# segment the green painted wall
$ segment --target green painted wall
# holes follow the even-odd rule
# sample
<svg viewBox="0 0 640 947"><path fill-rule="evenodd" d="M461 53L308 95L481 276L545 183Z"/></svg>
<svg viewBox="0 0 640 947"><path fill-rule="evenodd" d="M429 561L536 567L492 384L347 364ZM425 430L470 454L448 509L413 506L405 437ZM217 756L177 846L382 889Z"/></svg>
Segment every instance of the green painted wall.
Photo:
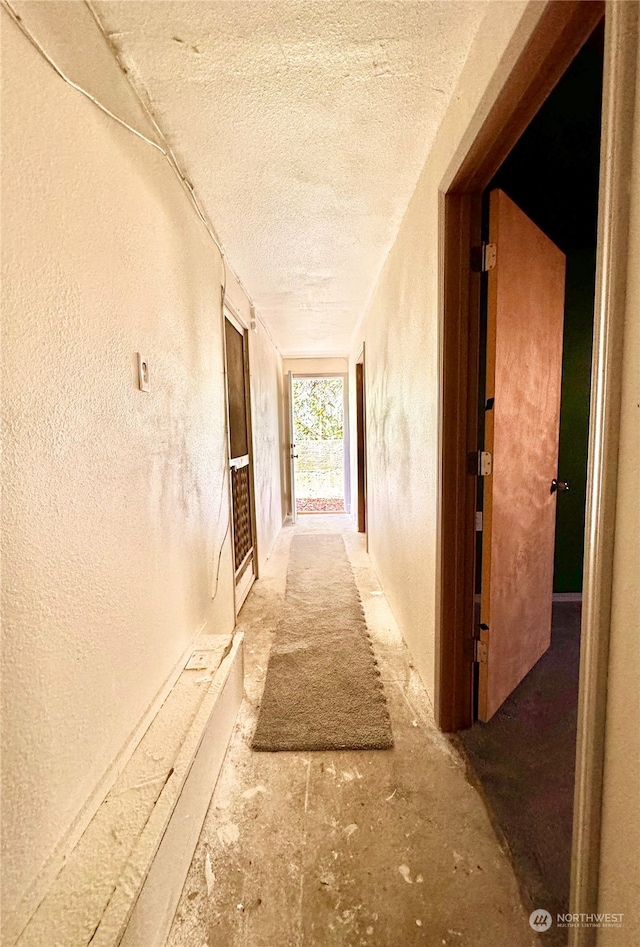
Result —
<svg viewBox="0 0 640 947"><path fill-rule="evenodd" d="M563 368L559 452L559 479L569 481L570 491L558 496L554 582L554 592L578 592L582 590L582 584L590 385L595 277L595 249L567 250Z"/></svg>

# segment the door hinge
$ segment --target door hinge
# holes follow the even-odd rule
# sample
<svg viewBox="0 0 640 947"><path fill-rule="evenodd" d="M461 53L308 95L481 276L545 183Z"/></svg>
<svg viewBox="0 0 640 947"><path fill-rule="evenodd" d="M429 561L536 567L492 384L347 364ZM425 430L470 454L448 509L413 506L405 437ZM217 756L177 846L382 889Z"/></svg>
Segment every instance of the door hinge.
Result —
<svg viewBox="0 0 640 947"><path fill-rule="evenodd" d="M483 511L475 511L475 532L482 532L483 528Z"/></svg>
<svg viewBox="0 0 640 947"><path fill-rule="evenodd" d="M486 643L479 639L474 639L474 663L486 664L488 660L488 647Z"/></svg>
<svg viewBox="0 0 640 947"><path fill-rule="evenodd" d="M483 477L492 475L492 454L487 451L478 451L478 462L477 471L479 476Z"/></svg>
<svg viewBox="0 0 640 947"><path fill-rule="evenodd" d="M481 638L482 632L489 632L489 626L485 623L481 623L474 627L473 648L473 662L475 663L486 664L488 660L488 643Z"/></svg>
<svg viewBox="0 0 640 947"><path fill-rule="evenodd" d="M480 273L489 271L495 268L497 259L497 247L495 243L482 243L481 245L472 247L471 252L471 271Z"/></svg>
<svg viewBox="0 0 640 947"><path fill-rule="evenodd" d="M484 451L475 451L467 453L467 474L475 476L489 476L492 472L492 453Z"/></svg>

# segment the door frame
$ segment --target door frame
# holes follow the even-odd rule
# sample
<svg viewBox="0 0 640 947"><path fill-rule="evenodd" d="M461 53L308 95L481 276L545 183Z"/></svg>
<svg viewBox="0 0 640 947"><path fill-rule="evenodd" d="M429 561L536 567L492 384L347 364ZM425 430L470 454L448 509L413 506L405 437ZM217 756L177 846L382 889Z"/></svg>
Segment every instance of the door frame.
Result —
<svg viewBox="0 0 640 947"><path fill-rule="evenodd" d="M225 319L243 336L244 349L245 412L246 416L250 498L250 511L253 545L253 554L252 558L254 581L259 578L257 525L255 502L256 496L254 466L251 406L250 355L249 351L250 339L249 326L235 307L228 299L224 298L222 308L222 319L221 324L224 374L225 414L227 477L228 489L229 529L231 539L234 612L236 617L245 600L252 583L243 596L242 601L238 603L234 554L233 503L231 477L232 461L230 451L229 406L227 362Z"/></svg>
<svg viewBox="0 0 640 947"><path fill-rule="evenodd" d="M297 524L297 505L295 483L295 459L297 459L297 455L295 455L294 430L295 423L294 418L293 384L294 378L293 372L290 369L287 373L287 388L288 406L287 419L289 431L289 475L290 517L293 525Z"/></svg>
<svg viewBox="0 0 640 947"><path fill-rule="evenodd" d="M439 236L443 262L440 281L439 430L435 715L441 730L456 731L473 722L473 665L469 652L472 642L474 614L476 479L468 474L468 456L477 452L478 372L479 343L477 321L480 277L470 273L471 248L481 242L481 194L601 18L605 18L605 38L592 385L590 419L578 726L570 912L587 913L597 907L605 711L611 595L614 521L620 405L620 374L617 368L624 321L628 214L628 170L632 144L638 4L551 0L528 6L521 22L527 38L513 40L520 44L512 67L499 88L493 84L478 108L467 134L439 190ZM595 928L575 928L569 932L572 947L594 944Z"/></svg>
<svg viewBox="0 0 640 947"><path fill-rule="evenodd" d="M355 360L355 396L356 418L356 473L357 521L359 530L361 512L364 526L365 549L368 553L368 515L367 492L367 457L366 414L366 359L365 355L366 343L363 342L360 350Z"/></svg>
<svg viewBox="0 0 640 947"><path fill-rule="evenodd" d="M343 483L345 514L349 515L351 511L351 469L349 453L350 439L349 410L349 378L348 373L340 372L291 372L292 379L303 378L310 379L341 378L343 382ZM293 436L294 432L290 430L290 443L293 443ZM293 418L293 405L290 405L290 417ZM292 497L295 490L292 485ZM294 470L291 475L294 476Z"/></svg>

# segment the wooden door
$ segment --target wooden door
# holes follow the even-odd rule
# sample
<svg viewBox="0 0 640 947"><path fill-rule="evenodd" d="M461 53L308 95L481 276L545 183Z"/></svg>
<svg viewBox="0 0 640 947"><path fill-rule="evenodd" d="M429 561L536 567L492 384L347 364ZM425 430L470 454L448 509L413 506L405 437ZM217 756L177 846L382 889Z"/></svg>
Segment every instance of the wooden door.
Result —
<svg viewBox="0 0 640 947"><path fill-rule="evenodd" d="M295 462L296 456L295 452L294 399L293 373L289 370L288 374L289 384L288 390L289 400L289 421L290 443L290 484L291 506L291 518L293 523L297 523L297 513L295 483Z"/></svg>
<svg viewBox="0 0 640 947"><path fill-rule="evenodd" d="M234 564L236 588L235 596L236 614L240 609L255 579L254 540L254 519L250 447L248 370L247 365L247 345L245 332L225 315L225 347L227 382L228 425L232 507Z"/></svg>
<svg viewBox="0 0 640 947"><path fill-rule="evenodd" d="M557 478L564 308L565 256L504 192L497 190L490 194L490 243L496 246L496 263L488 277L485 451L491 454L492 473L484 478L484 493L481 615L478 719L488 721L550 645L557 491L552 493L552 481Z"/></svg>

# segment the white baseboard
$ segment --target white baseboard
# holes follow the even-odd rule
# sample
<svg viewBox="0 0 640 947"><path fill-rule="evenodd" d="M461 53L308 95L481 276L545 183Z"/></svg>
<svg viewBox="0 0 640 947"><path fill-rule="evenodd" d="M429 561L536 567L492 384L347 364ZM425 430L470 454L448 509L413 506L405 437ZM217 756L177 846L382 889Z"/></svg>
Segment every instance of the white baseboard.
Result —
<svg viewBox="0 0 640 947"><path fill-rule="evenodd" d="M6 947L13 947L45 897L55 879L116 781L125 768L136 748L171 691L183 670L198 637L206 627L206 621L194 634L189 644L179 658L123 747L97 784L79 813L33 881L16 909L3 917L2 932L2 944Z"/></svg>
<svg viewBox="0 0 640 947"><path fill-rule="evenodd" d="M243 697L243 634L237 634L231 651L216 674L217 693L206 718L200 740L188 769L166 826L156 826L159 845L136 901L131 910L122 939L112 937L116 929L107 924L106 937L101 935L101 924L92 943L93 947L163 947L166 943L229 742Z"/></svg>

